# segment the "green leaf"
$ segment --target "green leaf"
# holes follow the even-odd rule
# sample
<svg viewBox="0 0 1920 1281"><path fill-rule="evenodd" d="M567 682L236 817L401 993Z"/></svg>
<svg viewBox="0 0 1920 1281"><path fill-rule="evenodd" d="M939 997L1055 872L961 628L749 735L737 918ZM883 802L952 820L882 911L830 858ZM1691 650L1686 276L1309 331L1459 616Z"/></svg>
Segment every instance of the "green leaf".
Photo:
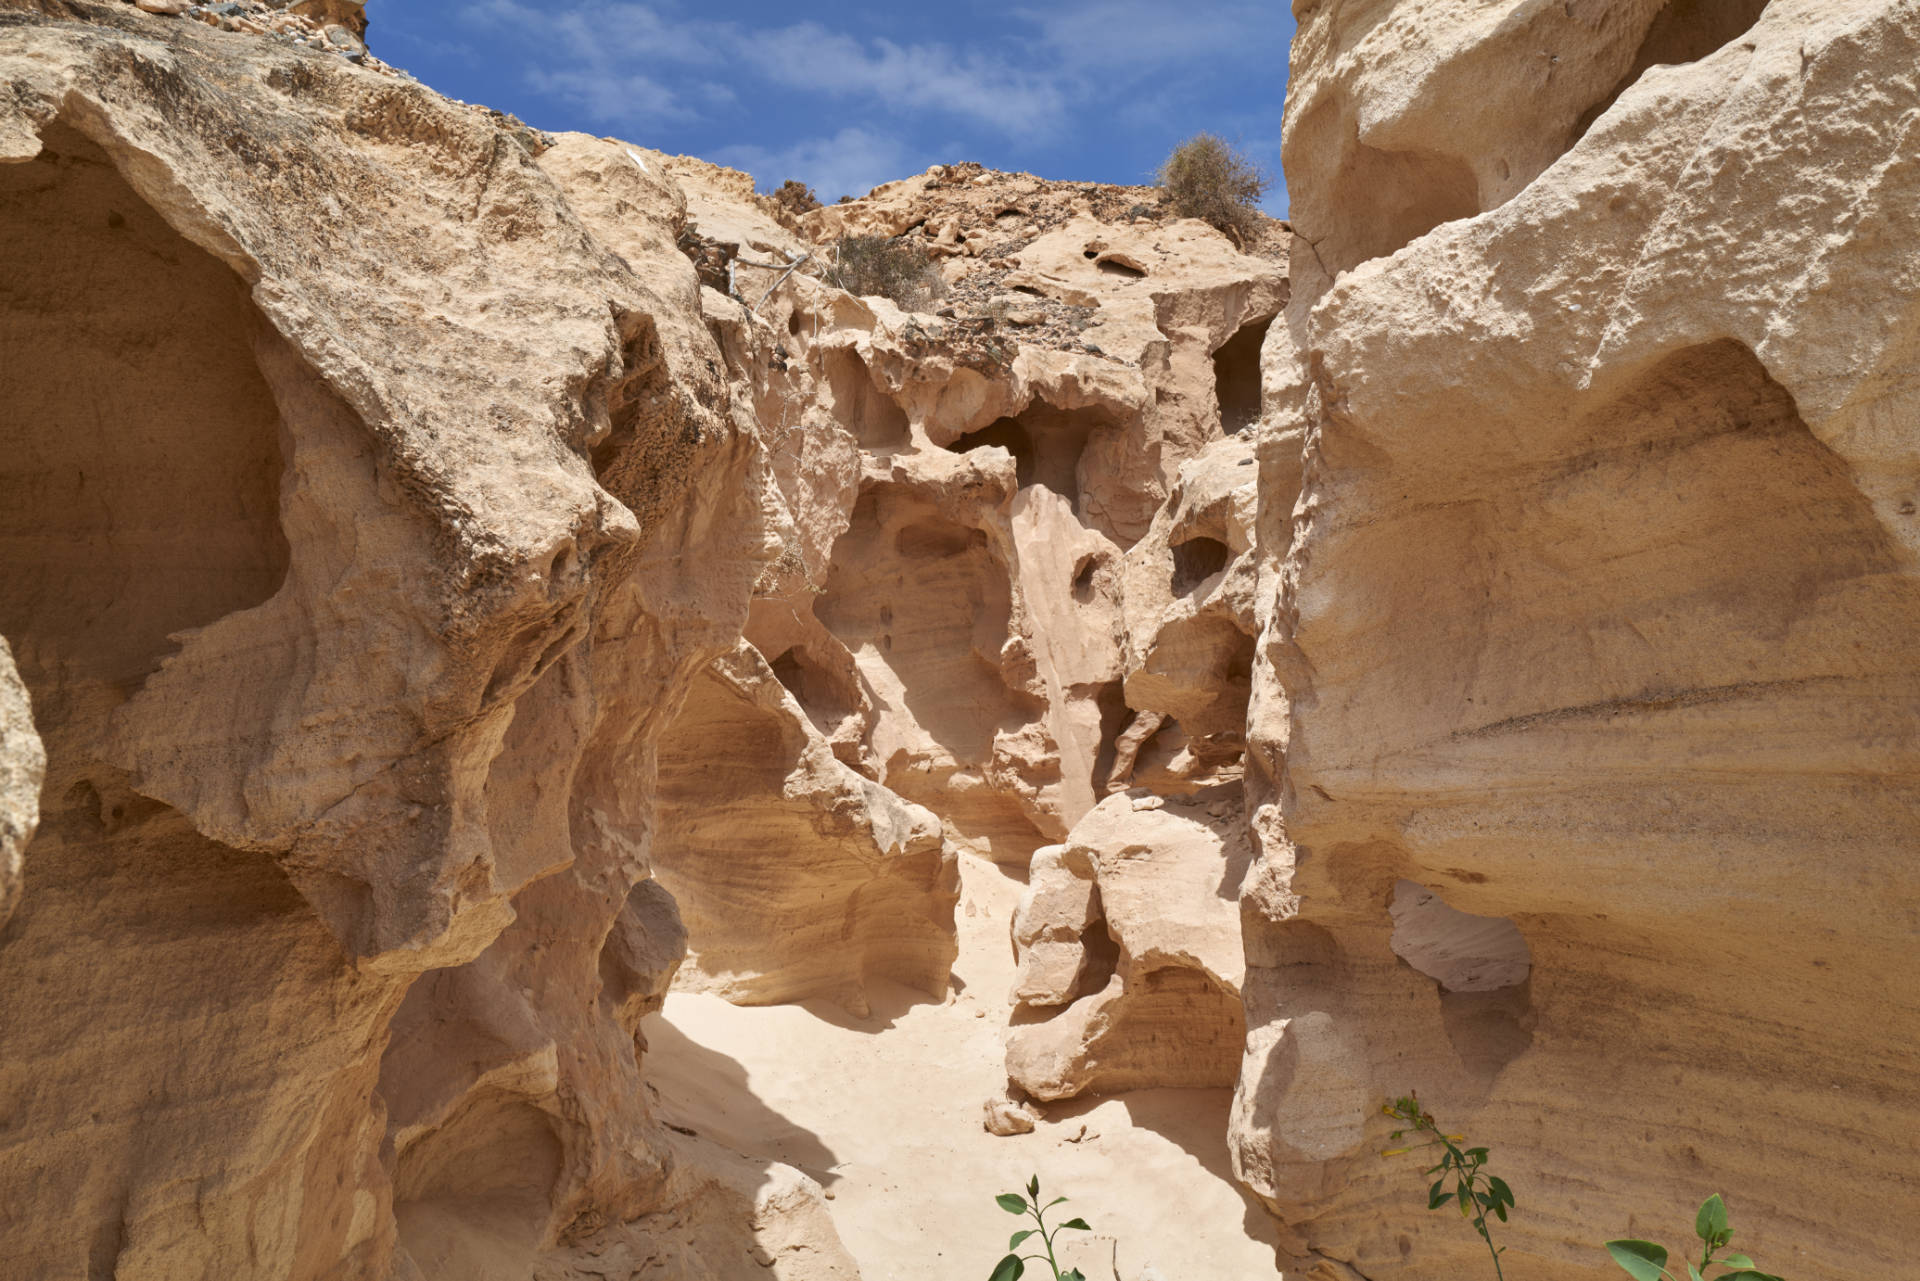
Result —
<svg viewBox="0 0 1920 1281"><path fill-rule="evenodd" d="M1057 1230L1074 1229L1088 1231L1092 1230L1083 1218L1076 1217L1060 1225Z"/></svg>
<svg viewBox="0 0 1920 1281"><path fill-rule="evenodd" d="M1752 1270L1755 1266L1751 1258L1743 1254L1736 1253L1729 1255L1720 1261L1722 1265L1730 1269L1747 1270Z"/></svg>
<svg viewBox="0 0 1920 1281"><path fill-rule="evenodd" d="M1724 1273L1714 1281L1782 1281L1782 1278L1755 1270L1743 1269L1739 1271Z"/></svg>
<svg viewBox="0 0 1920 1281"><path fill-rule="evenodd" d="M1062 1277L1060 1281L1087 1281L1080 1269L1076 1268L1071 1270Z"/></svg>
<svg viewBox="0 0 1920 1281"><path fill-rule="evenodd" d="M1018 1256L1009 1254L998 1263L991 1274L989 1281L1017 1281L1024 1274L1024 1264Z"/></svg>
<svg viewBox="0 0 1920 1281"><path fill-rule="evenodd" d="M1467 1184L1463 1183L1458 1188L1457 1197L1463 1216L1467 1213L1470 1203L1470 1191Z"/></svg>
<svg viewBox="0 0 1920 1281"><path fill-rule="evenodd" d="M1728 1218L1726 1208L1718 1193L1712 1195L1703 1202L1697 1214L1695 1228L1697 1236L1704 1241L1712 1243L1728 1230Z"/></svg>
<svg viewBox="0 0 1920 1281"><path fill-rule="evenodd" d="M1038 1204L1039 1190L1039 1182L1036 1174L1030 1180L1028 1187L1028 1191L1035 1203Z"/></svg>
<svg viewBox="0 0 1920 1281"><path fill-rule="evenodd" d="M1049 1202L1046 1208L1052 1208L1052 1206L1060 1204L1068 1200L1068 1197L1060 1196Z"/></svg>
<svg viewBox="0 0 1920 1281"><path fill-rule="evenodd" d="M1515 1205L1514 1197L1509 1187L1502 1179L1490 1175L1488 1181L1491 1190L1496 1197L1510 1207Z"/></svg>
<svg viewBox="0 0 1920 1281"><path fill-rule="evenodd" d="M1630 1238L1605 1242L1605 1248L1615 1263L1638 1281L1659 1281L1666 1276L1664 1266L1668 1257L1667 1249L1653 1243Z"/></svg>
<svg viewBox="0 0 1920 1281"><path fill-rule="evenodd" d="M1487 1159L1490 1150L1485 1147L1477 1147L1467 1150L1466 1155L1476 1161L1481 1162Z"/></svg>
<svg viewBox="0 0 1920 1281"><path fill-rule="evenodd" d="M1027 1202L1023 1197L1017 1194L999 1194L994 1198L1001 1209L1013 1214L1022 1214L1026 1212Z"/></svg>
<svg viewBox="0 0 1920 1281"><path fill-rule="evenodd" d="M1021 1243L1026 1239L1036 1234L1037 1229L1026 1229L1015 1232L1010 1238L1008 1245L1009 1251L1016 1251Z"/></svg>
<svg viewBox="0 0 1920 1281"><path fill-rule="evenodd" d="M1507 1210L1504 1203L1496 1202L1492 1208L1494 1212L1501 1222L1505 1223L1507 1220Z"/></svg>
<svg viewBox="0 0 1920 1281"><path fill-rule="evenodd" d="M1445 1190L1445 1180L1441 1179L1432 1184L1429 1194L1429 1210L1438 1209L1449 1198Z"/></svg>
<svg viewBox="0 0 1920 1281"><path fill-rule="evenodd" d="M1705 1281L1697 1267L1689 1261L1687 1265L1690 1281Z"/></svg>

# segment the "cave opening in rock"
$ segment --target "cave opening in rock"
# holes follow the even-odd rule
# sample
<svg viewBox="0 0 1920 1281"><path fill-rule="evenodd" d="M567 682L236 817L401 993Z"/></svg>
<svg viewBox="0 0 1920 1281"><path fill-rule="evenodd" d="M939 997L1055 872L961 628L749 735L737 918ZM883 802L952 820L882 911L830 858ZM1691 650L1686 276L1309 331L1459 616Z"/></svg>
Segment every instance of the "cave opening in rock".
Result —
<svg viewBox="0 0 1920 1281"><path fill-rule="evenodd" d="M1222 571L1232 558L1230 548L1218 539L1204 536L1195 536L1171 547L1174 562L1173 591L1178 597L1192 594L1208 579Z"/></svg>
<svg viewBox="0 0 1920 1281"><path fill-rule="evenodd" d="M57 122L45 129L43 153L26 164L0 165L0 241L15 247L0 281L0 536L0 625L36 698L76 683L104 682L119 699L131 694L175 646L171 637L268 600L285 577L290 554L278 520L282 464L278 408L252 353L251 337L262 323L234 271L172 230L126 183L99 147Z"/></svg>
<svg viewBox="0 0 1920 1281"><path fill-rule="evenodd" d="M825 353L823 362L834 418L850 431L864 450L883 450L905 445L910 437L909 421L904 411L875 382L867 366L853 349L837 348Z"/></svg>
<svg viewBox="0 0 1920 1281"><path fill-rule="evenodd" d="M1318 261L1330 275L1337 275L1367 261L1389 255L1445 223L1481 213L1478 183L1470 167L1460 157L1427 152L1381 150L1360 140L1355 122L1341 118L1339 104L1330 98L1312 109L1294 130L1288 146L1303 153L1338 154L1343 157L1320 202L1334 220L1328 233L1313 243Z"/></svg>
<svg viewBox="0 0 1920 1281"><path fill-rule="evenodd" d="M1087 514L1081 500L1088 480L1082 463L1090 440L1099 432L1113 428L1112 419L1103 411L1090 408L1063 410L1038 399L1017 415L999 418L987 426L956 438L948 447L958 453L993 446L1004 448L1014 457L1018 486L1042 485L1068 500L1084 520Z"/></svg>
<svg viewBox="0 0 1920 1281"><path fill-rule="evenodd" d="M904 486L873 484L859 494L849 525L834 548L825 591L816 599L815 616L848 648L867 687L893 691L899 713L881 712L872 739L888 788L937 812L1000 859L1022 861L1043 841L1016 797L984 781L996 758L996 740L1029 724L1042 710L1035 697L1010 685L1001 665L1014 607L1009 574L983 530L951 519L932 501Z"/></svg>
<svg viewBox="0 0 1920 1281"><path fill-rule="evenodd" d="M1507 918L1473 915L1456 909L1435 892L1415 881L1397 881L1388 910L1394 925L1388 946L1406 963L1438 985L1441 1017L1450 1044L1467 1070L1489 1080L1531 1044L1533 1023L1529 988L1532 954L1518 926Z"/></svg>
<svg viewBox="0 0 1920 1281"><path fill-rule="evenodd" d="M1581 116L1569 138L1569 149L1609 107L1652 66L1681 64L1699 61L1741 37L1757 23L1769 0L1668 0L1648 29L1628 69L1606 96Z"/></svg>
<svg viewBox="0 0 1920 1281"><path fill-rule="evenodd" d="M997 420L986 427L960 436L949 446L954 452L965 453L985 448L996 447L1006 450L1014 459L1017 485L1023 488L1034 482L1037 455L1032 438L1016 418L1006 417Z"/></svg>
<svg viewBox="0 0 1920 1281"><path fill-rule="evenodd" d="M769 662L774 675L793 696L817 727L828 733L845 716L853 710L853 701L841 681L815 661L803 646L792 646Z"/></svg>
<svg viewBox="0 0 1920 1281"><path fill-rule="evenodd" d="M1268 316L1250 321L1239 328L1213 355L1216 394L1222 431L1227 434L1239 434L1258 422L1261 410L1261 348L1274 317Z"/></svg>

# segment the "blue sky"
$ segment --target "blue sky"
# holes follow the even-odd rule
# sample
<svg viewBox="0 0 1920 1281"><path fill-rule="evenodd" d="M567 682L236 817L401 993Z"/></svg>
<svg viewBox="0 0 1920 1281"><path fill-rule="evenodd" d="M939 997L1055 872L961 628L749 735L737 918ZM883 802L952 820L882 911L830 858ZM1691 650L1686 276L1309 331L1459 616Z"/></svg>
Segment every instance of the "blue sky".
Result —
<svg viewBox="0 0 1920 1281"><path fill-rule="evenodd" d="M1174 143L1204 129L1226 136L1276 177L1267 211L1285 213L1278 141L1292 21L1288 0L1056 0L806 4L737 0L376 0L368 6L372 50L444 93L514 113L536 127L605 134L746 169L767 189L792 176L808 181L827 202L944 162L969 160L1058 179L1145 183Z"/></svg>

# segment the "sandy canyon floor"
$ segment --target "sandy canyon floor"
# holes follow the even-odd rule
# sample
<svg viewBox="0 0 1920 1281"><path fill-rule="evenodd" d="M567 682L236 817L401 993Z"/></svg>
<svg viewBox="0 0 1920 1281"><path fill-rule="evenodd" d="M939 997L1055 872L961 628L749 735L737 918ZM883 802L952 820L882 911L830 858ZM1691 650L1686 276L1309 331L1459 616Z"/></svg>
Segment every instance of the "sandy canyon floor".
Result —
<svg viewBox="0 0 1920 1281"><path fill-rule="evenodd" d="M799 1167L827 1188L836 1227L867 1281L979 1281L987 1276L1018 1223L991 1199L1037 1173L1047 1196L1068 1195L1061 1217L1080 1214L1096 1231L1068 1234L1062 1265L1077 1264L1091 1281L1210 1276L1263 1276L1273 1272L1272 1221L1230 1181L1224 1137L1231 1091L1157 1089L1053 1105L1032 1134L998 1138L982 1128L982 1102L1004 1090L1003 1041L1008 991L1015 974L1007 927L1022 887L1015 872L963 855L956 994L943 1004L901 987L875 993L871 1017L856 1020L832 1003L743 1008L704 994L675 993L643 1029L649 1041L648 1076L667 1121L748 1155Z"/></svg>

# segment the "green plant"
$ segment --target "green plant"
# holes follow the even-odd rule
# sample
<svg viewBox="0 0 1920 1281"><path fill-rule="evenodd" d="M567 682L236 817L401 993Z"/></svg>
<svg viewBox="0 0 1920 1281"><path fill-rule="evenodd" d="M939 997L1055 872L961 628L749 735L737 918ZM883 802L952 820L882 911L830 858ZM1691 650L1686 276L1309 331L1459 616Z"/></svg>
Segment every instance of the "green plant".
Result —
<svg viewBox="0 0 1920 1281"><path fill-rule="evenodd" d="M1085 1220L1077 1217L1049 1229L1045 1222L1045 1211L1066 1201L1066 1197L1057 1197L1043 1208L1040 1204L1040 1185L1036 1174L1030 1181L1025 1193L998 1194L995 1199L1000 1208L1012 1214L1034 1217L1037 1228L1014 1231L1009 1241L1008 1252L995 1267L988 1281L1017 1281L1024 1273L1026 1260L1030 1259L1046 1263L1053 1275L1054 1281L1087 1281L1078 1267L1062 1273L1055 1256L1054 1240L1058 1233L1068 1230L1092 1231ZM1046 1253L1021 1255L1018 1251L1021 1245L1036 1234L1041 1238Z"/></svg>
<svg viewBox="0 0 1920 1281"><path fill-rule="evenodd" d="M1723 1199L1716 1193L1703 1202L1696 1216L1695 1232L1704 1245L1700 1263L1686 1262L1688 1281L1706 1281L1706 1270L1715 1265L1728 1269L1711 1281L1782 1281L1779 1277L1759 1271L1748 1256L1736 1252L1716 1260L1714 1254L1729 1243L1733 1235ZM1678 1281L1677 1275L1666 1268L1669 1255L1665 1248L1650 1242L1632 1239L1606 1241L1605 1249L1617 1264L1637 1281Z"/></svg>
<svg viewBox="0 0 1920 1281"><path fill-rule="evenodd" d="M1429 1189L1429 1209L1438 1209L1452 1201L1457 1204L1463 1218L1468 1218L1489 1249L1497 1279L1505 1281L1499 1256L1505 1251L1493 1243L1487 1221L1489 1213L1506 1223L1508 1210L1516 1203L1506 1182L1485 1172L1489 1149L1485 1147L1462 1148L1456 1145L1465 1141L1464 1136L1443 1134L1432 1115L1412 1095L1399 1098L1382 1108L1386 1115L1404 1124L1404 1128L1392 1132L1391 1139L1398 1141L1409 1131L1430 1136L1423 1142L1385 1151L1382 1156L1393 1156L1423 1149L1440 1148L1440 1160L1424 1173L1439 1176Z"/></svg>
<svg viewBox="0 0 1920 1281"><path fill-rule="evenodd" d="M1216 134L1201 133L1179 144L1161 166L1157 178L1176 214L1201 219L1243 243L1252 238L1258 227L1257 203L1273 183L1267 174Z"/></svg>
<svg viewBox="0 0 1920 1281"><path fill-rule="evenodd" d="M885 296L906 311L924 311L945 292L944 279L923 250L902 240L870 235L844 235L835 243L831 263L823 274L828 283L858 296Z"/></svg>

